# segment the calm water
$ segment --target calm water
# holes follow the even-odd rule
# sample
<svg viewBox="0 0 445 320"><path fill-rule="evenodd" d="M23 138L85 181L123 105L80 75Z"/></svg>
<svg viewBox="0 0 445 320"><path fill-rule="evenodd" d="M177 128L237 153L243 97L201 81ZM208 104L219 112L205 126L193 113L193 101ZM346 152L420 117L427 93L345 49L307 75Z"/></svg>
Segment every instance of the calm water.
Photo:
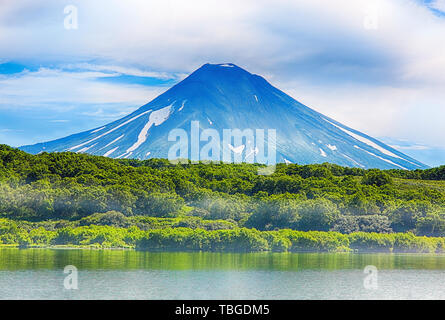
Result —
<svg viewBox="0 0 445 320"><path fill-rule="evenodd" d="M445 255L383 254L318 254L314 253L294 254L257 253L245 254L217 253L161 253L113 250L14 249L0 249L0 299L445 299ZM78 268L78 290L68 290L64 288L64 268L69 264ZM363 271L366 265L373 265L378 268L377 289L366 289L363 284L366 275Z"/></svg>

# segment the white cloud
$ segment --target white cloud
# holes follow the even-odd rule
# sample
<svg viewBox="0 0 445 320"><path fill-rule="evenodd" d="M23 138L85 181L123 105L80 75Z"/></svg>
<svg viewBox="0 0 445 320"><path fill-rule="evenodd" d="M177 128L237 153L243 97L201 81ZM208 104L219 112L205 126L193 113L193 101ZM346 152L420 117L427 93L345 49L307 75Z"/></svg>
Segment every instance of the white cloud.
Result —
<svg viewBox="0 0 445 320"><path fill-rule="evenodd" d="M20 132L23 130L12 129L6 128L2 128L1 130L0 128L0 132Z"/></svg>
<svg viewBox="0 0 445 320"><path fill-rule="evenodd" d="M328 86L316 86L299 82L284 82L277 84L286 92L302 103L346 125L375 137L384 136L391 136L395 138L403 138L413 141L421 141L428 144L444 145L443 137L445 133L443 122L445 114L445 92L436 86L402 87L394 87L387 85L374 86L360 85L338 86L334 85Z"/></svg>
<svg viewBox="0 0 445 320"><path fill-rule="evenodd" d="M432 1L432 3L430 4L430 8L431 7L438 10L445 12L445 0L434 0L436 1Z"/></svg>
<svg viewBox="0 0 445 320"><path fill-rule="evenodd" d="M114 112L106 111L102 108L98 108L97 110L93 110L81 112L81 115L98 118L106 120L116 119L124 116L135 110L136 109L131 107L123 108L121 107L123 106L119 106L119 109Z"/></svg>
<svg viewBox="0 0 445 320"><path fill-rule="evenodd" d="M132 67L119 66L113 65L97 65L89 63L81 63L77 64L69 64L65 66L68 69L75 69L90 70L100 72L99 76L108 76L127 75L141 77L148 77L160 79L165 80L176 79L180 79L185 76L182 74L174 74L165 72L147 71Z"/></svg>
<svg viewBox="0 0 445 320"><path fill-rule="evenodd" d="M69 108L70 104L82 103L91 104L122 104L122 103L134 105L135 108L147 102L166 89L159 87L149 87L140 85L107 83L97 81L96 78L101 77L109 77L110 74L99 72L82 71L76 72L69 72L57 69L52 69L42 68L34 72L27 71L11 76L0 76L0 107L8 107L16 105L24 107L42 106L60 108Z"/></svg>
<svg viewBox="0 0 445 320"><path fill-rule="evenodd" d="M50 122L55 123L65 123L70 121L71 120L61 119L57 119L53 120L50 120Z"/></svg>

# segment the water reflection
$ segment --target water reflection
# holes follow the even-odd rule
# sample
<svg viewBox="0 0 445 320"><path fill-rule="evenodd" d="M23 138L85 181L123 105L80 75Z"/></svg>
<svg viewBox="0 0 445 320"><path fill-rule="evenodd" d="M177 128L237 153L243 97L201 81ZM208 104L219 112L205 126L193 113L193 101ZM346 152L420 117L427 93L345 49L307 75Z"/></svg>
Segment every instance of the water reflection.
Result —
<svg viewBox="0 0 445 320"><path fill-rule="evenodd" d="M73 249L29 249L1 248L0 253L0 270L15 270L60 269L69 264L85 270L133 270L137 269L146 270L271 270L282 271L362 269L367 265L375 265L381 270L416 269L445 270L445 255L413 254L364 254L342 253L219 253L197 252L144 252L128 250L95 250Z"/></svg>

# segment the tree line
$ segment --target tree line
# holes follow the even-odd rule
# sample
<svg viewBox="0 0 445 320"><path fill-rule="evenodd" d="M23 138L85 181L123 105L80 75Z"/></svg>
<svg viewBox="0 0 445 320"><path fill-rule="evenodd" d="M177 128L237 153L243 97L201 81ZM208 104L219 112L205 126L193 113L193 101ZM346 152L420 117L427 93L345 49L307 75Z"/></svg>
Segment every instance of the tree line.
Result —
<svg viewBox="0 0 445 320"><path fill-rule="evenodd" d="M116 212L121 214L121 220L144 217L166 219L194 217L197 224L207 224L213 220L223 225L260 230L265 232L286 229L305 231L334 231L342 233L369 232L385 233L400 232L411 232L417 235L445 236L445 167L414 171L349 168L327 163L310 165L278 164L274 174L266 176L256 174L260 165L255 164L191 163L173 164L165 159L153 159L142 161L131 159L117 159L67 152L32 155L4 145L0 145L0 216L11 220L31 222L56 221L62 225L71 221L78 221L95 215Z"/></svg>
<svg viewBox="0 0 445 320"><path fill-rule="evenodd" d="M144 231L135 226L125 228L93 225L73 227L65 227L53 230L48 230L41 226L33 229L20 228L15 221L0 218L0 244L7 245L18 245L22 247L57 246L109 248L135 248L140 250L203 251L221 251L244 252L266 251L283 252L347 252L351 251L366 252L406 252L429 253L445 253L445 239L441 237L420 237L410 233L394 233L388 234L356 232L347 235L331 231L327 232L319 231L300 231L285 229L274 231L259 231L255 229L241 228L213 230L195 229L182 227L174 228L151 229Z"/></svg>

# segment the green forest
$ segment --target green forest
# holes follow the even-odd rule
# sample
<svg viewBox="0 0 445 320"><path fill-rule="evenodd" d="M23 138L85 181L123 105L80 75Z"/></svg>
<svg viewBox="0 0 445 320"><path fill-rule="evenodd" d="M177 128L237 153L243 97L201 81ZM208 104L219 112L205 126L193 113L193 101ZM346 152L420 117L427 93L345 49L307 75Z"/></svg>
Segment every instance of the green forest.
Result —
<svg viewBox="0 0 445 320"><path fill-rule="evenodd" d="M150 250L263 251L333 251L442 252L445 248L445 185L445 166L424 170L409 171L350 168L327 163L309 165L279 164L272 175L258 175L259 164L187 163L174 164L165 159L138 160L109 158L68 152L31 154L0 144L0 245L47 246L117 247Z"/></svg>

